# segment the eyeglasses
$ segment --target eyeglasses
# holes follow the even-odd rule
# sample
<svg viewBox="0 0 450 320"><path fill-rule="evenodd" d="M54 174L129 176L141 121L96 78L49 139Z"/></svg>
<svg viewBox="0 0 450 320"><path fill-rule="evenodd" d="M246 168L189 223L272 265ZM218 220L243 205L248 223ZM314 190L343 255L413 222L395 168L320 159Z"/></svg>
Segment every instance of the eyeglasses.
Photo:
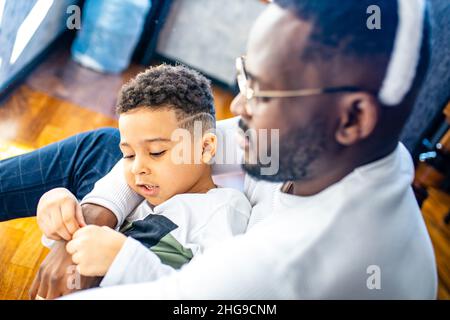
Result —
<svg viewBox="0 0 450 320"><path fill-rule="evenodd" d="M245 66L245 56L242 56L236 59L237 81L240 92L247 100L246 107L248 113L253 114L256 104L256 98L282 98L303 97L342 92L367 92L369 91L353 86L347 86L323 88L311 89L289 90L280 91L276 90L262 90L254 89L249 86L249 78Z"/></svg>

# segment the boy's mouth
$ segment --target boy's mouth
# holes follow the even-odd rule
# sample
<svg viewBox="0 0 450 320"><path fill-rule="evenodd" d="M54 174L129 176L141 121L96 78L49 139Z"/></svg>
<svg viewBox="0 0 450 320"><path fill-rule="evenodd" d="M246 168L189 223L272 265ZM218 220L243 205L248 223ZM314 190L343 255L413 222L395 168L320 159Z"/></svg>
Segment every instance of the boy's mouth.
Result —
<svg viewBox="0 0 450 320"><path fill-rule="evenodd" d="M159 186L155 185L145 184L136 184L140 194L144 196L155 196L158 194L159 190Z"/></svg>

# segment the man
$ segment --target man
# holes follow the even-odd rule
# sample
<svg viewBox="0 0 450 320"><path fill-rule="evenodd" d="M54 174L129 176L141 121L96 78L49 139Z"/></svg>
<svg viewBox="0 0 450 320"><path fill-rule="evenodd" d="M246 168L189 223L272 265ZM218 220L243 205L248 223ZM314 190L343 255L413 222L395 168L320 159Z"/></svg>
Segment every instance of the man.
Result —
<svg viewBox="0 0 450 320"><path fill-rule="evenodd" d="M91 290L79 294L78 298L213 298L350 299L409 298L434 299L436 294L436 270L432 246L410 186L413 176L413 164L407 151L399 142L399 135L422 83L427 65L427 27L423 4L420 0L338 1L279 0L268 7L255 24L249 38L247 56L238 61L241 94L233 101L232 111L240 117L241 129L279 129L279 144L269 145L265 151L280 149L271 156L279 162L279 171L270 175L262 174L264 167L261 160L257 164L247 161L255 156L253 145L260 151L265 145L258 139L244 139L246 183L245 191L253 206L252 214L247 233L224 243L221 248L206 252L181 270L155 282ZM125 211L134 204L133 193L119 200L101 190L93 190L96 200L82 206L87 223L105 224L114 227L117 221L114 207ZM58 285L59 274L52 274L52 264L69 264L62 242L50 255L37 279L39 296L50 298L64 293ZM367 28L367 7L377 4L381 10L381 30ZM108 174L99 185L118 180ZM126 258L115 262L126 270ZM101 208L101 202L111 210ZM73 221L74 213L67 221Z"/></svg>

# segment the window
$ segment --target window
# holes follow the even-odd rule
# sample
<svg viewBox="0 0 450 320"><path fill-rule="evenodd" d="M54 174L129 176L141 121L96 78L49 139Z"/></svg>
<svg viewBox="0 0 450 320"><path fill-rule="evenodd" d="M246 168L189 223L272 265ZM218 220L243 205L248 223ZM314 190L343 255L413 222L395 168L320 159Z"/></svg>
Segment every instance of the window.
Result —
<svg viewBox="0 0 450 320"><path fill-rule="evenodd" d="M53 4L54 0L38 0L30 12L20 26L16 35L15 41L13 49L10 60L10 64L14 64L19 57L46 16L50 9Z"/></svg>

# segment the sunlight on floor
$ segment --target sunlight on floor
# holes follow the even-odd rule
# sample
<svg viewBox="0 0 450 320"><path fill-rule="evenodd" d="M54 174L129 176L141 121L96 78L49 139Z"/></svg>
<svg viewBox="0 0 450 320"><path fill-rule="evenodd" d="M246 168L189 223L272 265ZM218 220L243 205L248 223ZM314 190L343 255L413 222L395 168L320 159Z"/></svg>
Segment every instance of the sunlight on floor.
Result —
<svg viewBox="0 0 450 320"><path fill-rule="evenodd" d="M0 141L0 160L2 160L8 158L26 153L32 151L32 148L19 144L11 142L6 142Z"/></svg>

